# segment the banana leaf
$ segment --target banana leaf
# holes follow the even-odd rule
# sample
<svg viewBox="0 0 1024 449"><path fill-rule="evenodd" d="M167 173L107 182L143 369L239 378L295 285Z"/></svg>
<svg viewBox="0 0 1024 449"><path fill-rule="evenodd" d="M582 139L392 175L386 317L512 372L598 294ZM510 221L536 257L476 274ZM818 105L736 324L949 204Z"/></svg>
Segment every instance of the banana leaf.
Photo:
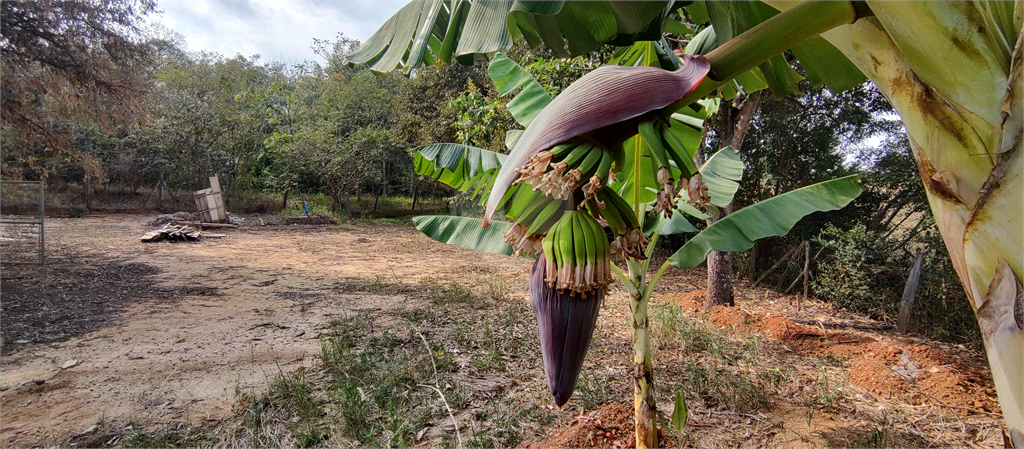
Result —
<svg viewBox="0 0 1024 449"><path fill-rule="evenodd" d="M832 92L840 92L863 83L866 79L862 72L844 55L830 43L819 37L814 37L792 47L793 54L800 63L806 74L809 81L816 87L824 85ZM716 2L698 1L686 7L688 11L695 20L709 20L713 27L718 42L726 42L777 14L778 10L759 2ZM760 74L776 96L783 96L800 93L795 81L802 79L781 56L776 56L758 67ZM740 82L746 92L752 92L750 83L756 81L748 78ZM705 49L708 45L702 41L698 43Z"/></svg>
<svg viewBox="0 0 1024 449"><path fill-rule="evenodd" d="M507 156L502 154L472 146L453 143L436 143L413 149L415 171L418 175L428 176L463 192L476 188L472 196L486 198L496 174Z"/></svg>
<svg viewBox="0 0 1024 449"><path fill-rule="evenodd" d="M413 217L413 222L417 230L434 240L467 249L490 253L513 255L512 246L505 242L503 235L511 228L512 222L492 222L488 228L482 228L482 219L469 217L434 215Z"/></svg>
<svg viewBox="0 0 1024 449"><path fill-rule="evenodd" d="M686 243L667 260L675 267L688 268L700 265L712 250L736 252L751 248L756 240L767 237L785 235L803 217L815 212L835 210L840 209L857 197L861 191L859 179L854 175L816 184L779 195L739 210L714 223Z"/></svg>
<svg viewBox="0 0 1024 449"><path fill-rule="evenodd" d="M640 41L635 43L628 47L621 47L617 49L608 63L609 64L628 66L646 66L659 67L669 70L677 70L681 65L680 59L675 54L664 38L657 41Z"/></svg>
<svg viewBox="0 0 1024 449"><path fill-rule="evenodd" d="M726 147L716 153L710 158L705 163L699 170L709 195L711 204L720 207L725 207L732 202L734 196L739 187L738 181L742 179L743 169L743 164L737 152L730 147Z"/></svg>
<svg viewBox="0 0 1024 449"><path fill-rule="evenodd" d="M698 229L691 224L678 210L673 210L670 218L662 220L658 229L659 234L664 235L669 235L685 233L693 233L698 232Z"/></svg>
<svg viewBox="0 0 1024 449"><path fill-rule="evenodd" d="M595 1L582 3L505 0L414 0L393 16L347 59L351 65L366 65L375 72L386 73L400 66L407 72L427 60L453 61L470 64L479 56L511 48L514 38L522 38L535 48L543 43L557 56L575 56L588 53L607 43L626 45L638 40L656 40L661 38L661 24L670 11L671 2L621 2Z"/></svg>
<svg viewBox="0 0 1024 449"><path fill-rule="evenodd" d="M500 94L508 94L517 89L521 89L506 106L517 122L526 128L532 121L552 100L550 96L529 72L500 52L495 54L488 68L488 74L497 87Z"/></svg>

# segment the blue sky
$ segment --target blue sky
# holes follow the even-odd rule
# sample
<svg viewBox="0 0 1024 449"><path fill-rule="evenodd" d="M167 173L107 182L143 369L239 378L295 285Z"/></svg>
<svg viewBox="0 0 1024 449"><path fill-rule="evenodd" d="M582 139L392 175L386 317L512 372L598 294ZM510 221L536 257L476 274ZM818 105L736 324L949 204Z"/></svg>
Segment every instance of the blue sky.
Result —
<svg viewBox="0 0 1024 449"><path fill-rule="evenodd" d="M209 50L231 58L239 53L245 56L260 55L260 61L279 61L290 65L306 60L322 61L310 49L314 38L334 40L339 33L364 41L409 0L158 0L158 9L164 12L149 17L151 22L159 23L184 36L189 51Z"/></svg>

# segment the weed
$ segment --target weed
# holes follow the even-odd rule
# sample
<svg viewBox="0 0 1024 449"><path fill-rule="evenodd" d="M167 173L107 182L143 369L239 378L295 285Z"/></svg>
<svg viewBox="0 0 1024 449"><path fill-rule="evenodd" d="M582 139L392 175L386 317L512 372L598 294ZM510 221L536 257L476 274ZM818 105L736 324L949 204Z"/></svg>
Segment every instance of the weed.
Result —
<svg viewBox="0 0 1024 449"><path fill-rule="evenodd" d="M684 366L683 371L684 391L695 393L705 402L706 406L743 412L754 411L770 407L772 403L771 398L761 382L756 378L751 378L744 370L726 369L722 367L705 366L691 361Z"/></svg>
<svg viewBox="0 0 1024 449"><path fill-rule="evenodd" d="M438 305L449 304L464 304L476 300L471 290L463 285L453 283L445 286L435 287L428 290L428 297L431 302Z"/></svg>
<svg viewBox="0 0 1024 449"><path fill-rule="evenodd" d="M609 379L605 378L600 378L595 374L591 372L587 372L580 377L577 386L577 392L579 396L582 408L585 410L591 410L610 402L610 395L608 390Z"/></svg>
<svg viewBox="0 0 1024 449"><path fill-rule="evenodd" d="M726 334L708 327L704 322L696 321L680 320L678 325L680 341L685 351L696 353L706 353L717 359L730 364L743 360L754 359L760 346L760 337L755 335L735 341L730 340Z"/></svg>
<svg viewBox="0 0 1024 449"><path fill-rule="evenodd" d="M474 359L474 366L480 369L484 369L496 371L505 371L507 367L502 349L502 343L495 335L490 320L484 320L483 325L484 332L483 337L483 346L488 351L486 356Z"/></svg>
<svg viewBox="0 0 1024 449"><path fill-rule="evenodd" d="M130 420L122 437L108 440L108 444L117 444L124 447L191 447L210 446L213 442L211 435L184 423L166 425L155 430L148 430L142 425Z"/></svg>
<svg viewBox="0 0 1024 449"><path fill-rule="evenodd" d="M656 308L656 319L652 328L652 332L655 338L661 341L667 341L679 335L684 318L683 319L681 308L673 304L667 304Z"/></svg>
<svg viewBox="0 0 1024 449"><path fill-rule="evenodd" d="M881 422L876 425L872 425L871 429L860 436L864 439L858 442L852 447L873 448L884 448L889 447L890 433L890 422L884 415Z"/></svg>
<svg viewBox="0 0 1024 449"><path fill-rule="evenodd" d="M489 275L482 278L480 284L483 290L483 293L486 298L490 298L497 301L506 301L508 298L508 292L511 290L507 279L498 275Z"/></svg>
<svg viewBox="0 0 1024 449"><path fill-rule="evenodd" d="M669 311L662 320L662 332L676 331L683 350L692 359L683 365L682 374L683 390L695 394L703 400L706 406L737 411L754 411L770 407L773 402L771 394L792 375L790 370L777 367L768 371L758 367L761 339L757 336L746 337L733 335L710 328L701 321L689 321Z"/></svg>

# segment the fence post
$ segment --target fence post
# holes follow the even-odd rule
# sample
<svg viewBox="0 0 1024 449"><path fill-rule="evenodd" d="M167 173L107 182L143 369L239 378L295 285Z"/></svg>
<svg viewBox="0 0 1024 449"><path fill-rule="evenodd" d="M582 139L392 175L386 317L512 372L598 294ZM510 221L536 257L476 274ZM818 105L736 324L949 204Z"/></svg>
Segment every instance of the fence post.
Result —
<svg viewBox="0 0 1024 449"><path fill-rule="evenodd" d="M906 332L919 285L924 256L926 251L922 250L916 256L908 277L903 294L900 306L900 310L897 323L898 327L898 332L902 333Z"/></svg>

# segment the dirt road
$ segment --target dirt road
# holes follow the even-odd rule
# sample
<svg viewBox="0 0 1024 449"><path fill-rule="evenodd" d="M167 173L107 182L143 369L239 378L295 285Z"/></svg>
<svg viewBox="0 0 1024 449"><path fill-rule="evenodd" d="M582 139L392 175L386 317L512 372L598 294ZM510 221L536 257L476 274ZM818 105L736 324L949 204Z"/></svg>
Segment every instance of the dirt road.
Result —
<svg viewBox="0 0 1024 449"><path fill-rule="evenodd" d="M228 417L239 392L262 390L275 374L313 363L313 355L319 352L318 330L328 322L364 311L391 312L417 306L415 298L347 293L349 282L428 283L456 274L473 273L483 263L505 279L526 278L528 260L475 253L433 242L410 228L388 225L383 229L363 226L243 228L227 231L228 237L199 243L139 243L154 215L104 215L75 219L47 220L48 264L44 267L4 267L4 338L0 385L0 443L4 446L48 445L85 431L100 422L142 420L203 422Z"/></svg>

